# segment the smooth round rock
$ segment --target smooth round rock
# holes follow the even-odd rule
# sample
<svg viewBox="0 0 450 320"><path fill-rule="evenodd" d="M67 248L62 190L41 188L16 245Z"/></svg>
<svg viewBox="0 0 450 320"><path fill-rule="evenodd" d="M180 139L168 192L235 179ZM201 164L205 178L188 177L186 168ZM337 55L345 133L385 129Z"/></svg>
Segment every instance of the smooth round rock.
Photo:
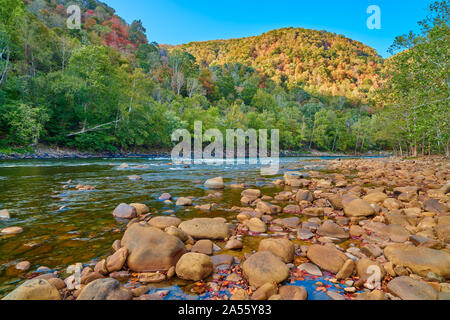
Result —
<svg viewBox="0 0 450 320"><path fill-rule="evenodd" d="M307 300L308 295L307 291L304 287L300 286L287 285L283 286L279 289L279 295L281 296L282 300Z"/></svg>
<svg viewBox="0 0 450 320"><path fill-rule="evenodd" d="M33 279L25 282L10 293L5 297L1 300L61 300L61 296L57 289L46 280L42 279Z"/></svg>
<svg viewBox="0 0 450 320"><path fill-rule="evenodd" d="M210 179L206 181L204 185L206 188L213 189L224 189L224 182L222 177L218 177L216 178Z"/></svg>
<svg viewBox="0 0 450 320"><path fill-rule="evenodd" d="M307 256L314 264L318 265L321 269L332 272L336 274L340 271L345 262L349 258L345 254L333 247L317 245L314 245L308 248Z"/></svg>
<svg viewBox="0 0 450 320"><path fill-rule="evenodd" d="M200 253L196 253L192 252L183 255L178 262L176 266L176 273L178 277L182 279L196 281L203 280L211 274L213 270L213 262L210 256Z"/></svg>
<svg viewBox="0 0 450 320"><path fill-rule="evenodd" d="M179 238L168 234L159 229L144 223L135 223L128 227L121 241L122 246L128 250L127 264L130 269L136 272L147 272L166 271L176 264L181 256L186 252L185 246Z"/></svg>
<svg viewBox="0 0 450 320"><path fill-rule="evenodd" d="M114 217L120 218L123 219L132 219L136 217L137 216L137 212L136 208L130 205L123 203L119 205L118 205L113 212Z"/></svg>
<svg viewBox="0 0 450 320"><path fill-rule="evenodd" d="M264 239L260 242L259 246L258 251L269 251L278 256L286 263L289 263L293 261L295 252L295 246L289 239L285 239L267 238L269 239Z"/></svg>
<svg viewBox="0 0 450 320"><path fill-rule="evenodd" d="M262 251L256 253L251 256L243 263L242 268L244 275L252 286L259 287L266 283L270 283L274 282L279 283L285 280L289 277L289 269L285 263L280 258L269 251Z"/></svg>
<svg viewBox="0 0 450 320"><path fill-rule="evenodd" d="M77 300L132 300L132 295L131 291L120 287L120 282L115 279L111 278L106 278L104 279L100 279L90 282L87 286L83 288L81 292L77 298Z"/></svg>

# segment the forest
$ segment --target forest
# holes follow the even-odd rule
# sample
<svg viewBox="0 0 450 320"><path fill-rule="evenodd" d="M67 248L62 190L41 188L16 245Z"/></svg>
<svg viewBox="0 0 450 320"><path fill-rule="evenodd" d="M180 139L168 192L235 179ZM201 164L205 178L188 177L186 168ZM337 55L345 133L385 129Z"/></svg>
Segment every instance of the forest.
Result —
<svg viewBox="0 0 450 320"><path fill-rule="evenodd" d="M194 121L203 121L203 129L280 129L280 150L307 151L314 149L331 152L360 153L385 150L412 155L442 153L449 155L449 53L448 0L431 3L426 19L419 22L420 32L397 36L391 48L392 58L384 59L374 50L359 42L329 32L294 28L274 30L257 37L191 43L179 46L160 45L147 39L147 32L139 19L128 24L105 4L95 0L0 0L0 151L32 148L40 144L72 148L79 150L115 152L172 148L170 136L175 129L186 128L192 132ZM78 4L82 10L82 26L80 30L70 30L66 26L68 4Z"/></svg>

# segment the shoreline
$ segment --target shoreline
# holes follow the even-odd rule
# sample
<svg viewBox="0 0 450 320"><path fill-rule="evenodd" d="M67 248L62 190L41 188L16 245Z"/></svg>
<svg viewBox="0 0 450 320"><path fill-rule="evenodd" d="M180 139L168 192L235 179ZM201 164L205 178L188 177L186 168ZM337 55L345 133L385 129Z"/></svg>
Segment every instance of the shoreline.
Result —
<svg viewBox="0 0 450 320"><path fill-rule="evenodd" d="M72 159L94 159L107 158L111 159L128 158L171 158L171 152L166 150L160 150L156 149L152 150L146 150L135 152L120 152L116 153L110 152L85 152L77 150L54 148L43 146L41 146L35 149L34 153L0 153L0 160L33 160ZM280 151L280 157L340 157L344 158L361 157L387 157L392 156L391 152L384 151L374 152L376 151L359 154L351 154L339 153L323 152L315 150L308 152Z"/></svg>
<svg viewBox="0 0 450 320"><path fill-rule="evenodd" d="M185 212L200 210L193 216L178 215L174 210L169 216L157 211L154 206L143 203L119 204L111 214L127 223L119 232L121 237L108 238L108 244L113 250L89 260L74 260L54 269L25 260L9 266L25 281L13 288L3 299L10 300L30 299L30 295L45 300L93 300L100 291L110 300L177 300L181 297L187 301L192 295L204 300L445 300L450 297L450 229L449 186L447 170L449 163L445 158L427 158L416 160L392 159L334 159L327 163L326 172L313 167L304 170L304 175L288 169L281 179L271 180L275 188L245 189L253 185L224 184L221 176L204 182L205 188L221 194L237 192L232 202L219 202L222 195L200 196L192 192L174 197L166 192L156 199ZM374 283L370 282L371 269L380 270L380 276ZM12 227L5 229L11 236L24 230ZM170 246L155 240L162 237L172 241ZM152 254L142 253L150 242ZM161 262L160 256L171 258ZM77 269L82 277L76 277ZM261 272L265 277L260 280Z"/></svg>

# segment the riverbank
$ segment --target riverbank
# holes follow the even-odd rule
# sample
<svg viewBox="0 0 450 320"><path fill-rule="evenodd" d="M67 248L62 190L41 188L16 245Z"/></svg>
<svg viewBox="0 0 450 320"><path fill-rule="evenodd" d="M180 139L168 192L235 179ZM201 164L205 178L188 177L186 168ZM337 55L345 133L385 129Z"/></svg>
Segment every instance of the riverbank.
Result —
<svg viewBox="0 0 450 320"><path fill-rule="evenodd" d="M79 159L118 158L171 158L171 150L163 150L159 149L149 150L140 150L136 152L87 152L65 148L54 148L41 145L33 149L33 151L16 149L19 151L10 150L7 154L0 152L0 160L41 159ZM312 150L307 152L285 151L280 152L280 157L356 157L385 156L391 156L393 153L384 151L378 152L369 152L362 154L353 154L337 153L323 152L315 150Z"/></svg>
<svg viewBox="0 0 450 320"><path fill-rule="evenodd" d="M35 298L48 299L166 300L175 299L290 300L323 299L346 300L450 300L450 162L440 156L406 160L401 158L317 160L286 164L280 176L264 179L254 172L240 170L232 177L209 179L218 172L204 171L200 182L188 177L184 191L174 188L170 179L165 180L166 191L149 198L147 188L144 196L135 195L135 188L145 182L145 167L133 164L118 166L113 169L125 177L108 179L108 188L122 183L133 170L142 170L141 180L137 180L128 204L110 203L106 207L108 215L122 221L121 226L106 230L104 236L110 252L91 260L74 261L55 270L41 266L34 270L26 260L9 267L8 274L14 269L24 278L34 278L10 293L7 299L20 299L33 294ZM74 190L76 182L69 181L51 186L65 190ZM178 181L192 170L181 166L176 168L181 173L174 176ZM75 239L85 238L79 231L67 229ZM84 246L72 249L72 255ZM86 208L94 205L86 201Z"/></svg>

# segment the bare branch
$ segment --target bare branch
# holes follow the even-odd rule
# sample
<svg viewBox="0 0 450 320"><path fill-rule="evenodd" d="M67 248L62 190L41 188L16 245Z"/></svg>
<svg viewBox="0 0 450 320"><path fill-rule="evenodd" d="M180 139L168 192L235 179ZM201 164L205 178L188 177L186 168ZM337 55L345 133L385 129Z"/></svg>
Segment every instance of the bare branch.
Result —
<svg viewBox="0 0 450 320"><path fill-rule="evenodd" d="M101 130L99 129L109 125L120 122L122 120L120 119L118 120L112 121L108 123L101 124L91 128L85 129L83 128L81 131L73 133L68 134L67 137L73 136L97 130Z"/></svg>

